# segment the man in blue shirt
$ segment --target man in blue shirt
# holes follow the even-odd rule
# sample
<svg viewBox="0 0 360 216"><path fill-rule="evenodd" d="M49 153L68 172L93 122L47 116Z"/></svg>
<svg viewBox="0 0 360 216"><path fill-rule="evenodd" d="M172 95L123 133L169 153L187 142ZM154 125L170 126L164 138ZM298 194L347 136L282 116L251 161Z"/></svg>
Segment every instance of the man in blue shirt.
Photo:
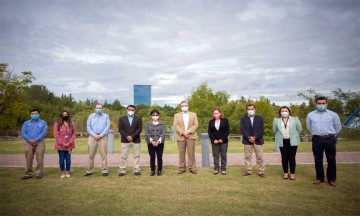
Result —
<svg viewBox="0 0 360 216"><path fill-rule="evenodd" d="M323 97L316 98L316 110L309 113L306 119L307 129L311 132L312 136L312 148L315 161L316 179L313 183L317 185L323 183L325 178L323 164L323 156L324 150L327 160L328 164L327 169L327 178L329 185L334 187L337 185L336 180L336 138L337 134L341 131L341 124L339 116L334 112L326 109L328 105L327 98Z"/></svg>
<svg viewBox="0 0 360 216"><path fill-rule="evenodd" d="M44 139L47 133L47 126L46 122L40 119L40 111L37 107L30 110L30 120L25 121L22 127L21 134L22 137L25 141L25 150L26 166L25 175L21 179L23 180L28 179L33 177L32 164L33 164L34 154L36 155L37 164L36 167L36 178L39 179L43 178L44 157L45 149L45 144Z"/></svg>
<svg viewBox="0 0 360 216"><path fill-rule="evenodd" d="M108 134L110 127L110 121L109 116L105 113L103 113L103 104L97 104L95 109L95 113L90 114L87 120L87 132L89 133L88 144L89 159L88 160L88 168L84 176L89 176L93 174L94 162L95 155L98 147L99 147L99 152L101 156L101 162L102 166L101 171L103 176L108 176L107 157L107 152Z"/></svg>

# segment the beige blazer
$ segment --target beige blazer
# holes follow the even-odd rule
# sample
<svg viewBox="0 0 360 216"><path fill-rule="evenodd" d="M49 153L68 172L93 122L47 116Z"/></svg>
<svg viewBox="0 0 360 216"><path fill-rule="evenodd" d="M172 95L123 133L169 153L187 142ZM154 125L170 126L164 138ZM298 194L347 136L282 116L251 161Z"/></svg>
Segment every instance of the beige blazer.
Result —
<svg viewBox="0 0 360 216"><path fill-rule="evenodd" d="M176 141L184 141L185 139L185 138L182 134L185 130L185 129L182 112L175 114L174 117L173 125L176 133ZM198 119L196 113L190 112L189 113L189 118L188 131L190 131L190 133L188 139L197 139L197 133L196 131L198 127Z"/></svg>

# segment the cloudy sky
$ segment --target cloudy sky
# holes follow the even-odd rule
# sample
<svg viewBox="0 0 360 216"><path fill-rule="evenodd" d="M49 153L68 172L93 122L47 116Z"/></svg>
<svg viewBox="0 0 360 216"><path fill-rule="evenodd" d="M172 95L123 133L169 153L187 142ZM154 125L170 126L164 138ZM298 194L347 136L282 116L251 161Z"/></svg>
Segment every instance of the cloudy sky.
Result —
<svg viewBox="0 0 360 216"><path fill-rule="evenodd" d="M34 0L30 1L16 0L0 0L1 38L0 61L9 65L16 74L22 71L32 71L37 80L33 83L46 85L48 89L58 95L71 93L77 101L92 97L102 102L106 99L110 102L118 98L124 106L129 103L129 87L134 84L152 84L152 103L173 105L188 96L202 83L206 82L213 91L223 90L229 93L233 100L243 96L255 99L263 95L279 105L302 100L296 96L297 92L312 88L324 94L328 94L337 87L345 90L360 91L360 0L273 0L269 1L225 0L91 0Z"/></svg>

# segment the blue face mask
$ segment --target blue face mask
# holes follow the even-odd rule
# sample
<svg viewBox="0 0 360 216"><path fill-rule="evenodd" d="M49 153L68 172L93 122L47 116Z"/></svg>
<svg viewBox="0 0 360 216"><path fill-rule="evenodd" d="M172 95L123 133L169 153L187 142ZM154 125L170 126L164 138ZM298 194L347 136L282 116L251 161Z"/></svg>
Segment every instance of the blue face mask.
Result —
<svg viewBox="0 0 360 216"><path fill-rule="evenodd" d="M317 105L316 107L318 111L325 111L326 110L326 106L322 105Z"/></svg>
<svg viewBox="0 0 360 216"><path fill-rule="evenodd" d="M37 121L39 119L39 115L38 114L34 114L32 115L31 116L31 120Z"/></svg>
<svg viewBox="0 0 360 216"><path fill-rule="evenodd" d="M95 110L96 114L101 115L102 113L102 109L97 109Z"/></svg>

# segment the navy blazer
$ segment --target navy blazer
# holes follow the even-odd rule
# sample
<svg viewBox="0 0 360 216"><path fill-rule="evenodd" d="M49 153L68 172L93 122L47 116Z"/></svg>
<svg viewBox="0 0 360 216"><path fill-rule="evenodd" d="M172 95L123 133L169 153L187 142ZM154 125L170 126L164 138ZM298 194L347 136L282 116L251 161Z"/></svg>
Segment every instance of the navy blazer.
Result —
<svg viewBox="0 0 360 216"><path fill-rule="evenodd" d="M130 135L133 139L133 142L136 143L140 143L140 134L142 130L142 118L138 116L134 115L131 127L127 115L126 115L119 118L118 128L119 132L121 135L121 142L124 143L129 143L126 138L126 137Z"/></svg>
<svg viewBox="0 0 360 216"><path fill-rule="evenodd" d="M240 129L243 136L242 137L242 143L245 144L251 144L248 140L250 136L255 136L255 144L260 145L264 144L264 137L263 139L264 131L264 121L262 117L257 115L254 116L253 126L251 125L251 121L247 114L240 119Z"/></svg>
<svg viewBox="0 0 360 216"><path fill-rule="evenodd" d="M220 121L220 126L218 131L215 127L215 119L211 119L208 124L208 132L211 143L213 143L215 139L216 140L222 139L223 143L228 143L229 130L230 130L228 119L224 118L223 117Z"/></svg>

